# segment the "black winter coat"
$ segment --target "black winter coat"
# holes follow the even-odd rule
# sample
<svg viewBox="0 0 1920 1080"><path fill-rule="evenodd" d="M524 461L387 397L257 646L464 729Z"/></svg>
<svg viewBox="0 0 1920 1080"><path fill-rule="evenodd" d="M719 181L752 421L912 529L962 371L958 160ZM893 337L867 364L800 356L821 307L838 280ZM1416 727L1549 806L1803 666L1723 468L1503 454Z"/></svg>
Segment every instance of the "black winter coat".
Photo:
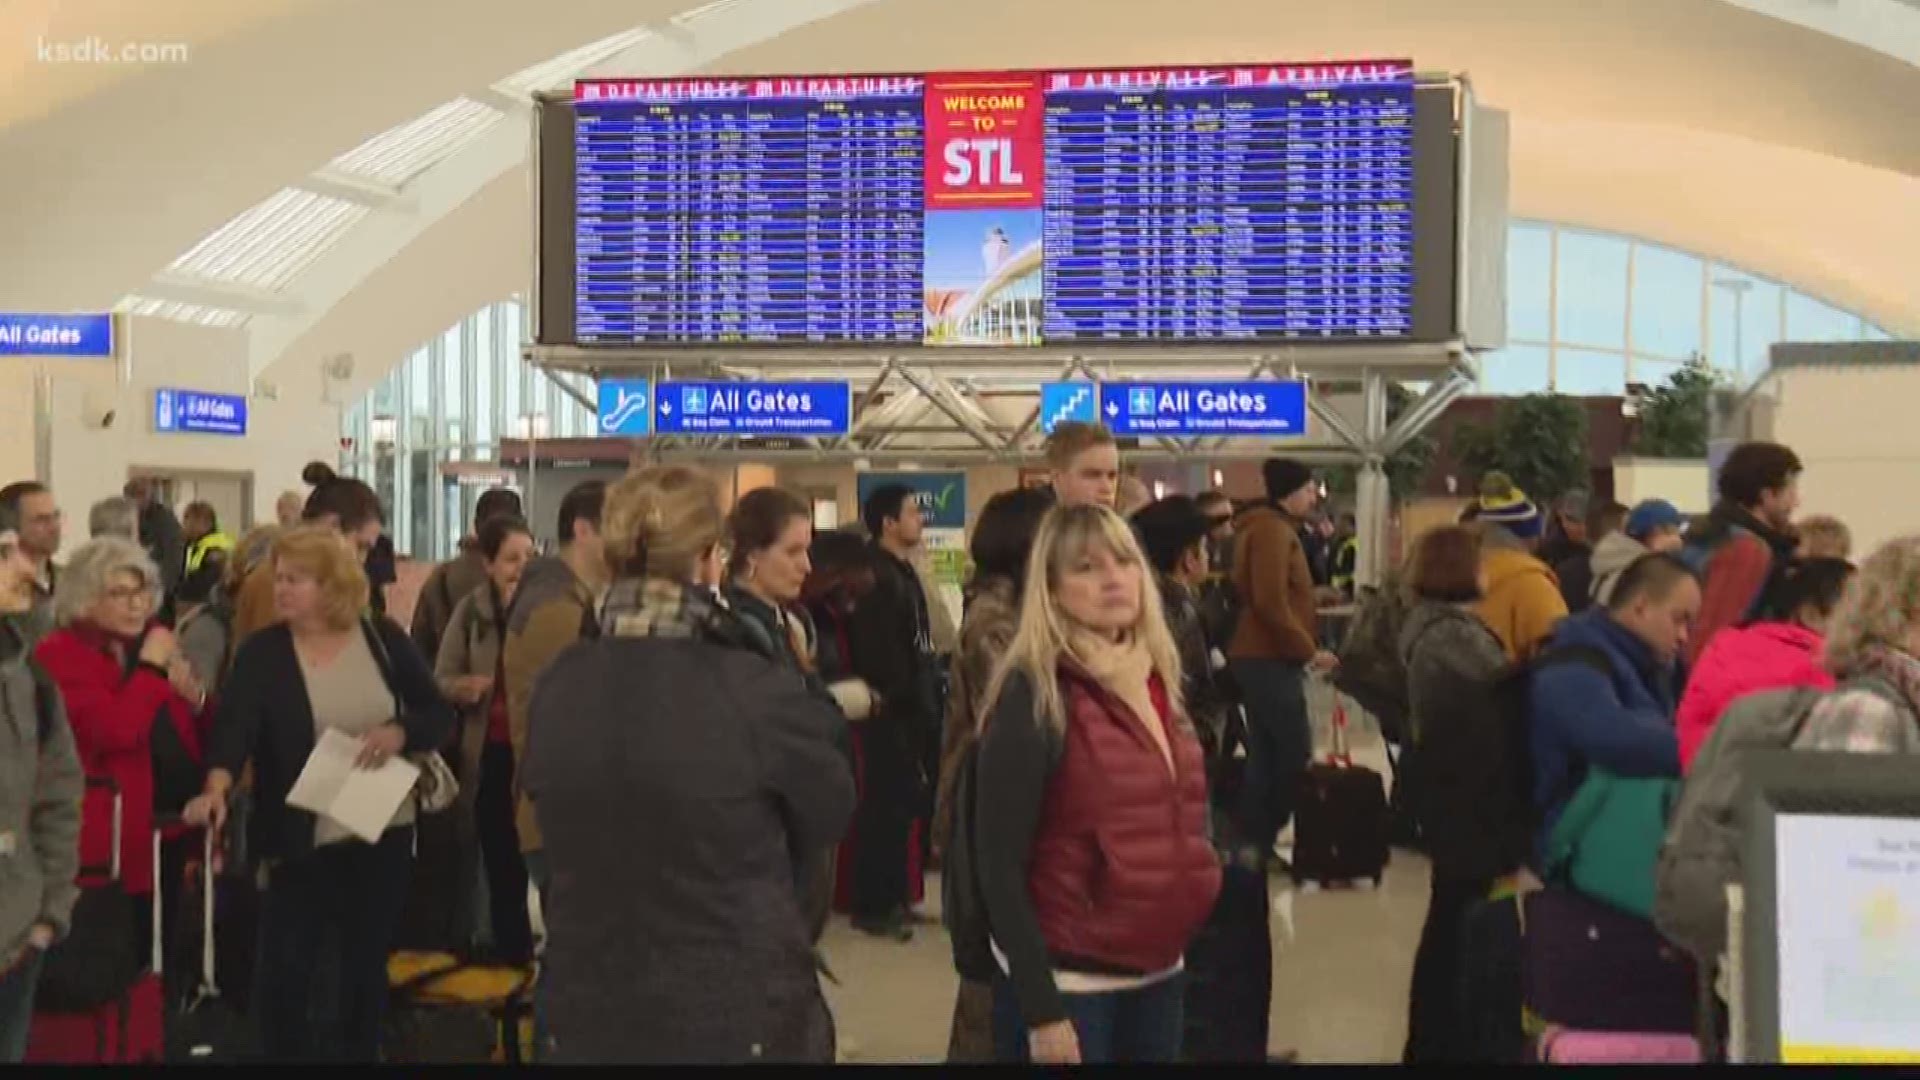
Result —
<svg viewBox="0 0 1920 1080"><path fill-rule="evenodd" d="M555 1061L567 1063L746 1063L758 1061L832 1061L833 1038L796 873L796 854L829 849L843 834L856 802L851 769L837 746L845 720L800 677L754 650L740 626L717 625L688 637L606 637L567 648L537 681L530 706L531 734L521 782L535 803L552 877L545 915L550 939L545 961Z"/></svg>

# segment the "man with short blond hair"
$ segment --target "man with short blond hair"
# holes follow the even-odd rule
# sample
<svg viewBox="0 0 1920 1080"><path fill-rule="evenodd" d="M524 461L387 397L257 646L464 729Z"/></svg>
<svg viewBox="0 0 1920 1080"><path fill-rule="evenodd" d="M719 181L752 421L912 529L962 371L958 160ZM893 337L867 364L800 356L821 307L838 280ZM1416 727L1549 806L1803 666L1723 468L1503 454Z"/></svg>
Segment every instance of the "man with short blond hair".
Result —
<svg viewBox="0 0 1920 1080"><path fill-rule="evenodd" d="M1100 505L1113 508L1117 502L1120 479L1120 463L1117 443L1110 431L1102 424L1072 421L1059 424L1048 437L1045 446L1046 463L1052 472L1052 489L1060 505Z"/></svg>

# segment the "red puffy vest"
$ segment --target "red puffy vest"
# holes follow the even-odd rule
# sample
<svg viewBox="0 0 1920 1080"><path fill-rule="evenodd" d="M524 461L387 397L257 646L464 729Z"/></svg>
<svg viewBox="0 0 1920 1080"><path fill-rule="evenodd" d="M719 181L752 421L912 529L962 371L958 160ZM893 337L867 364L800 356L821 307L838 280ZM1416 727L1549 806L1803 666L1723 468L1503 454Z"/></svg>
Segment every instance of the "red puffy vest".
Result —
<svg viewBox="0 0 1920 1080"><path fill-rule="evenodd" d="M1062 755L1052 774L1031 855L1027 888L1051 955L1060 966L1075 970L1152 974L1174 966L1210 912L1221 884L1221 863L1205 836L1208 802L1202 750L1190 727L1172 717L1164 683L1155 675L1149 688L1159 715L1147 720L1166 725L1175 766L1171 772L1158 745L1122 701L1076 666L1063 663L1059 674L1067 718Z"/></svg>

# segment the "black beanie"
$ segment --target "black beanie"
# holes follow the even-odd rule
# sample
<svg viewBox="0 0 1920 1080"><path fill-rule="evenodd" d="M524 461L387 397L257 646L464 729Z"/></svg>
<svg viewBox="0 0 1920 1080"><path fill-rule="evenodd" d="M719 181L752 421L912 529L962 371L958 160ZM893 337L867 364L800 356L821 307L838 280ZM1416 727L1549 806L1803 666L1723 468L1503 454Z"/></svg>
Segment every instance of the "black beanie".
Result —
<svg viewBox="0 0 1920 1080"><path fill-rule="evenodd" d="M1269 499L1277 501L1287 498L1312 482L1314 478L1312 470L1306 465L1296 460L1287 458L1275 458L1265 461L1263 468L1263 478Z"/></svg>

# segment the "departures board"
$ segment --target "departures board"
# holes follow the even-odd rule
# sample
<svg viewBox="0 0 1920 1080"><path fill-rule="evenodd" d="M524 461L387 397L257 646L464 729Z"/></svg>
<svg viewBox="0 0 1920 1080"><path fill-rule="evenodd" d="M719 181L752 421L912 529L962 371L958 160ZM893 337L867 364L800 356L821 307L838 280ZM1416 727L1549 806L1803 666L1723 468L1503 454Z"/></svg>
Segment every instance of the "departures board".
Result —
<svg viewBox="0 0 1920 1080"><path fill-rule="evenodd" d="M1419 87L1406 60L1340 63L946 74L581 81L569 101L547 102L541 121L541 343L587 346L1075 346L1092 344L1443 340L1453 331L1455 148L1449 87Z"/></svg>

